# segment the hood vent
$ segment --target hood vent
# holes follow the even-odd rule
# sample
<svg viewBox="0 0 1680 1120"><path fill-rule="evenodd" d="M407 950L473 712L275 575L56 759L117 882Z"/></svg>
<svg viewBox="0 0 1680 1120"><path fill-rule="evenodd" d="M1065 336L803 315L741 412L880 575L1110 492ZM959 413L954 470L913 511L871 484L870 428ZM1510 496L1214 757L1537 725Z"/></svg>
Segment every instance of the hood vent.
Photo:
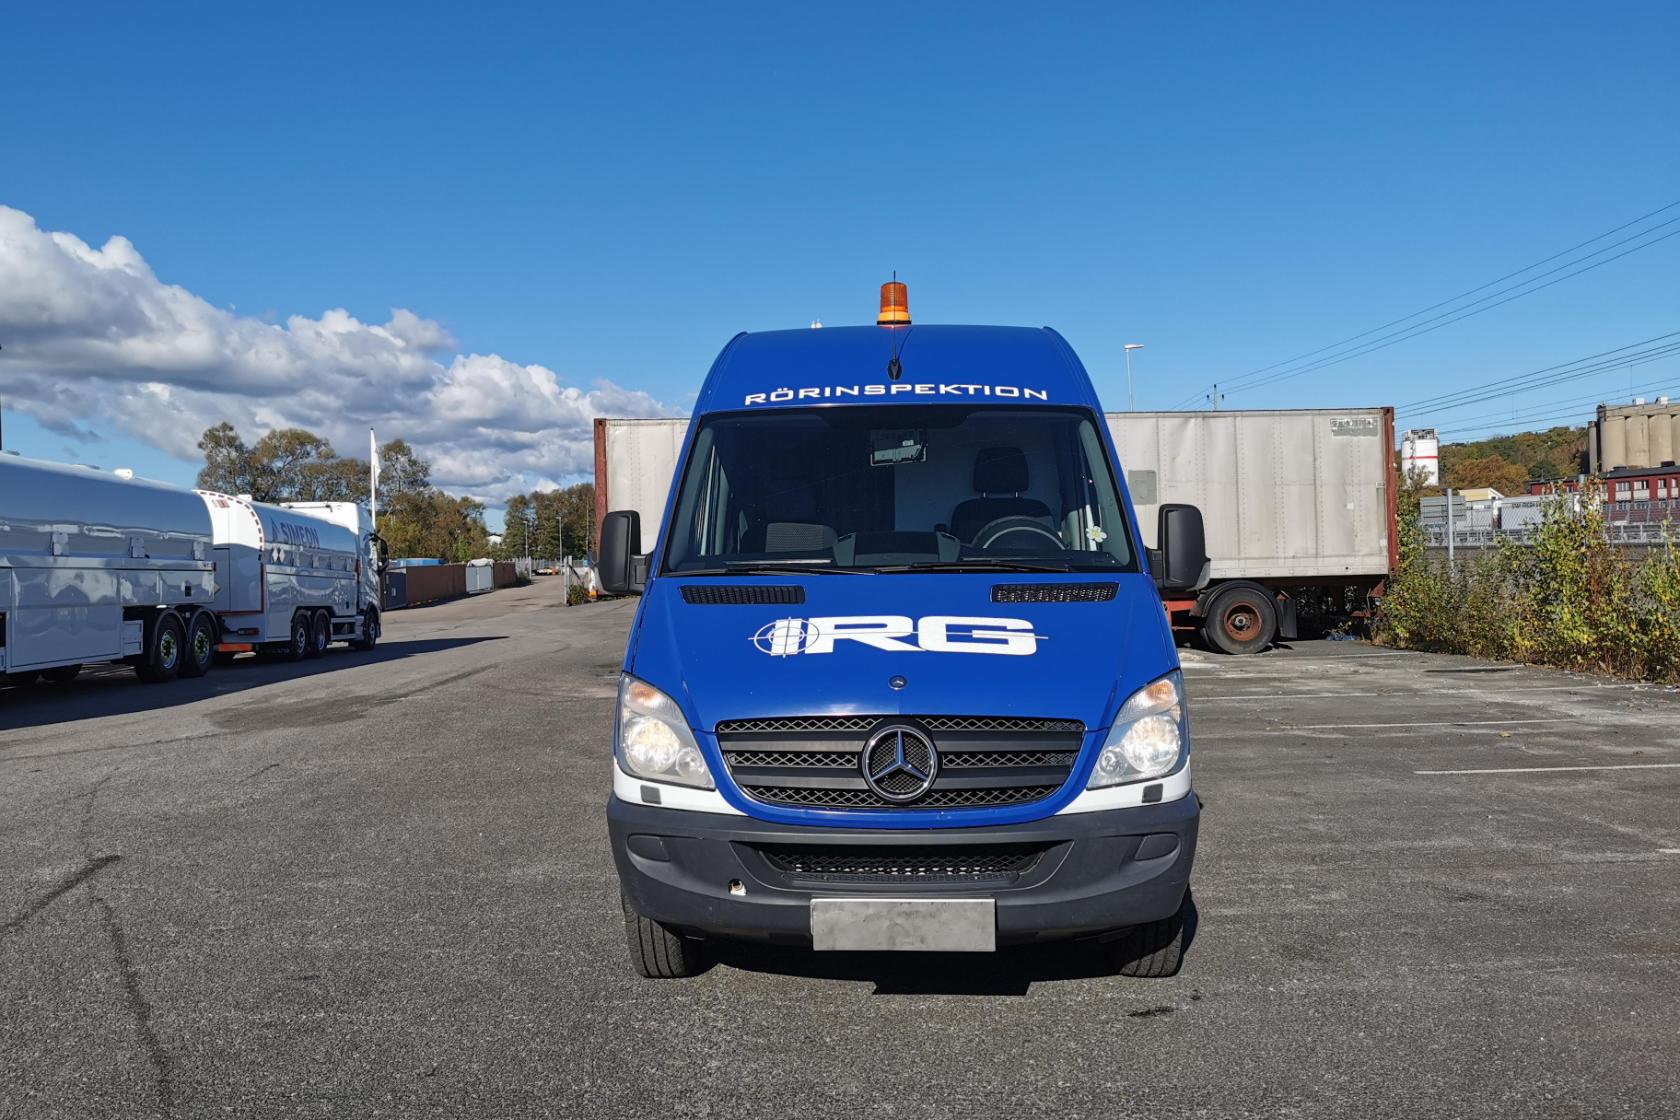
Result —
<svg viewBox="0 0 1680 1120"><path fill-rule="evenodd" d="M1116 596L1118 584L1113 582L1079 582L1075 583L1003 584L993 585L991 598L994 603L1076 603L1112 601Z"/></svg>
<svg viewBox="0 0 1680 1120"><path fill-rule="evenodd" d="M697 605L777 605L800 604L805 601L804 587L797 585L772 585L702 584L686 583L681 586L682 599L687 603Z"/></svg>

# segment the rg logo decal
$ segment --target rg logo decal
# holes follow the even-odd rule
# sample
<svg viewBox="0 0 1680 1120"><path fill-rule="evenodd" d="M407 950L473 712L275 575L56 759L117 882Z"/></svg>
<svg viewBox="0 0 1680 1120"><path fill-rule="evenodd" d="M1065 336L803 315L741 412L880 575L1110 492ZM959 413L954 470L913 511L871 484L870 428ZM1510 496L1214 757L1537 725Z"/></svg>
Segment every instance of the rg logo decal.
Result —
<svg viewBox="0 0 1680 1120"><path fill-rule="evenodd" d="M834 653L837 642L848 641L888 652L929 652L1023 656L1035 653L1038 641L1046 640L1026 620L978 616L925 616L917 620L906 616L877 615L780 619L762 626L750 639L761 652L774 657Z"/></svg>

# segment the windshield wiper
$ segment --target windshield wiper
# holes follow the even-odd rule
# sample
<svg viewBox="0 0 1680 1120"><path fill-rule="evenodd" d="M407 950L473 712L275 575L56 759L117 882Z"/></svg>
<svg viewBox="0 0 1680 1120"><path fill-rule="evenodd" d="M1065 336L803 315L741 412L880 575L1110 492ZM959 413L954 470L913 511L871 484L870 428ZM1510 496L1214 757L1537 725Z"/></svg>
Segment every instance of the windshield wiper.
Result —
<svg viewBox="0 0 1680 1120"><path fill-rule="evenodd" d="M781 562L770 560L725 561L727 569L734 572L769 572L783 574L870 574L864 570L844 568L820 564L802 564L794 562Z"/></svg>
<svg viewBox="0 0 1680 1120"><path fill-rule="evenodd" d="M884 573L919 572L953 572L1006 571L1060 573L1071 572L1075 570L1070 563L1057 561L1020 561L997 558L974 558L966 560L913 562L906 564L880 566L873 570Z"/></svg>
<svg viewBox="0 0 1680 1120"><path fill-rule="evenodd" d="M703 577L741 575L758 573L793 574L870 574L869 571L820 565L810 565L787 562L750 561L726 561L725 567L719 567L673 570L665 574L679 577L696 576Z"/></svg>

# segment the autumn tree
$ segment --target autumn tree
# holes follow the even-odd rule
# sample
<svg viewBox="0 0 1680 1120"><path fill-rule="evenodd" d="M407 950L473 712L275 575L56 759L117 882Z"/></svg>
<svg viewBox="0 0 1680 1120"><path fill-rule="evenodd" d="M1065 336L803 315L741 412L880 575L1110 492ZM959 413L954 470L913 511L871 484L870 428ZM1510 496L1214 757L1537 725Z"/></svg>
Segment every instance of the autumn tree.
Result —
<svg viewBox="0 0 1680 1120"><path fill-rule="evenodd" d="M1457 489L1490 487L1507 496L1525 493L1530 473L1524 467L1495 455L1468 459L1454 465L1445 478L1445 485Z"/></svg>

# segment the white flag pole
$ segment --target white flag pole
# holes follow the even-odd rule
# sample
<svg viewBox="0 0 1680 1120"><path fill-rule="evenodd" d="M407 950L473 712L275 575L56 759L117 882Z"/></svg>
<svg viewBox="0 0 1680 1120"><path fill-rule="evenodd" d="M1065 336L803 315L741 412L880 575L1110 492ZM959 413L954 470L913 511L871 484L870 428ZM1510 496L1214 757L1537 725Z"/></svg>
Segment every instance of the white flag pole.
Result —
<svg viewBox="0 0 1680 1120"><path fill-rule="evenodd" d="M374 429L370 427L370 502L371 528L377 529L377 488L380 469L379 458Z"/></svg>

